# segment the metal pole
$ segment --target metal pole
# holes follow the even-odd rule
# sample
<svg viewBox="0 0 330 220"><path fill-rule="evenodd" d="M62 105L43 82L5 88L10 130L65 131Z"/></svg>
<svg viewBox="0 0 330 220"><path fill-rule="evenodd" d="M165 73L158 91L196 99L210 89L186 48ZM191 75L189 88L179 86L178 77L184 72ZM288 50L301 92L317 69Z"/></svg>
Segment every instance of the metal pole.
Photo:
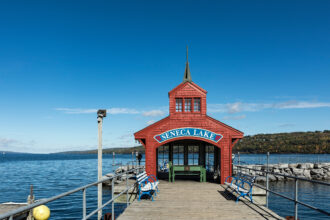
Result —
<svg viewBox="0 0 330 220"><path fill-rule="evenodd" d="M115 214L114 209L115 211L114 206L114 201L115 203L114 199L112 202L112 215L111 213L112 220L114 220ZM112 193L111 191L112 194L112 198L111 196L112 200L114 197L114 179L112 179L112 185L111 189Z"/></svg>
<svg viewBox="0 0 330 220"><path fill-rule="evenodd" d="M99 182L102 178L102 129L103 117L106 117L106 110L99 110L97 111L98 133L98 180ZM99 183L98 186L98 208L101 208L102 206L102 183ZM102 209L98 211L98 220L101 220L102 218Z"/></svg>
<svg viewBox="0 0 330 220"><path fill-rule="evenodd" d="M240 166L240 152L238 152L238 166ZM241 167L240 167L236 170L239 172L241 172Z"/></svg>
<svg viewBox="0 0 330 220"><path fill-rule="evenodd" d="M136 167L138 167L138 159L137 161L138 156L138 152L136 150L136 159L135 157L136 163ZM140 169L137 170L140 171Z"/></svg>
<svg viewBox="0 0 330 220"><path fill-rule="evenodd" d="M87 188L83 189L83 219L86 219L86 189Z"/></svg>
<svg viewBox="0 0 330 220"><path fill-rule="evenodd" d="M132 165L134 168L133 160L134 162L134 152L132 152Z"/></svg>
<svg viewBox="0 0 330 220"><path fill-rule="evenodd" d="M295 220L299 219L298 218L298 202L297 204L298 198L298 179L295 179Z"/></svg>
<svg viewBox="0 0 330 220"><path fill-rule="evenodd" d="M240 165L240 152L238 152L238 165Z"/></svg>
<svg viewBox="0 0 330 220"><path fill-rule="evenodd" d="M98 117L98 181L100 181L102 177L102 123L103 119L100 117ZM98 207L99 209L102 205L102 183L99 183L98 186ZM98 218L99 220L102 219L102 210L99 210L98 213Z"/></svg>
<svg viewBox="0 0 330 220"><path fill-rule="evenodd" d="M129 206L129 202L128 191L128 169L126 172L126 190L127 188L126 196L127 208Z"/></svg>
<svg viewBox="0 0 330 220"><path fill-rule="evenodd" d="M267 152L267 164L266 171L267 169L266 178L266 206L268 209L269 205L269 190L268 192L269 188L269 178L268 174L269 170L269 152Z"/></svg>

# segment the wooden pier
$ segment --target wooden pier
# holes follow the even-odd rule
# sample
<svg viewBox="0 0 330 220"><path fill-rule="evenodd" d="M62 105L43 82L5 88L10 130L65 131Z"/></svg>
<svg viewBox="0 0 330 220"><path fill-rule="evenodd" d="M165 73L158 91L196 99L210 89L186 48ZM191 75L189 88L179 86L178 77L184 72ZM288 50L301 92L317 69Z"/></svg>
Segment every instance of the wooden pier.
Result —
<svg viewBox="0 0 330 220"><path fill-rule="evenodd" d="M189 220L200 219L224 219L229 220L240 219L251 219L255 220L260 219L284 219L275 213L261 205L253 204L244 199L239 201L238 203L234 203L236 198L229 193L225 191L225 186L213 183L206 182L202 183L195 181L178 180L174 183L170 183L166 181L160 181L159 186L159 192L153 201L144 199L140 201L135 200L117 219L122 220L153 219L185 219Z"/></svg>

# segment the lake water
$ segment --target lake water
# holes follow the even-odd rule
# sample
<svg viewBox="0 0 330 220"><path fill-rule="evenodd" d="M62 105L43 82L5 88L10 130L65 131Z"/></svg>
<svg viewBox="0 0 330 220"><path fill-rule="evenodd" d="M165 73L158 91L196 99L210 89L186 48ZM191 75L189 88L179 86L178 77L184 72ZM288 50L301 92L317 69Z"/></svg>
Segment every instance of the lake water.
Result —
<svg viewBox="0 0 330 220"><path fill-rule="evenodd" d="M51 154L47 155L37 154L7 154L3 156L0 154L0 203L11 201L16 202L25 202L30 189L30 185L33 183L36 199L48 198L86 184L93 182L97 180L97 155L85 155ZM78 193L72 195L47 204L51 211L51 219L79 219L82 215L82 193ZM312 205L323 209L330 212L329 197L330 192L329 187L316 185L308 183L300 183L299 188L299 199ZM330 162L330 155L294 155L280 154L280 155L270 155L270 163L305 162ZM279 197L270 195L270 208L282 216L293 215L293 203ZM293 182L282 182L280 183L271 183L271 189L293 197ZM299 219L329 219L325 215L318 213L306 208L299 206ZM95 209L97 205L97 188L93 187L87 190L87 201L88 213ZM240 155L240 161L250 164L261 163L266 163L265 155ZM103 155L103 175L112 171L112 155ZM132 155L116 155L116 162L121 162L124 164L132 160ZM104 188L103 193L105 201L111 199L111 193L109 189ZM124 209L125 205L116 204L116 215L120 214ZM103 212L111 212L108 208Z"/></svg>

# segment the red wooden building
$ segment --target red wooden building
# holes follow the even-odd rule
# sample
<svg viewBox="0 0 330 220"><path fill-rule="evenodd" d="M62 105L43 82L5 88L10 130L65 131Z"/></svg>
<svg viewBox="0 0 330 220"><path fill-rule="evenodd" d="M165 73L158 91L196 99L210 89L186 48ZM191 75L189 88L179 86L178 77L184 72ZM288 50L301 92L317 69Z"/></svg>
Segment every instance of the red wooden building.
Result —
<svg viewBox="0 0 330 220"><path fill-rule="evenodd" d="M171 161L175 165L203 165L206 169L208 174L208 178L220 179L220 183L224 183L225 178L232 174L232 149L239 139L243 138L243 132L233 128L207 115L207 104L206 99L207 91L200 87L192 81L188 62L187 60L183 82L168 93L169 97L169 116L139 131L134 134L135 138L144 146L145 150L146 170L148 174L161 175L165 173L163 165L166 161Z"/></svg>

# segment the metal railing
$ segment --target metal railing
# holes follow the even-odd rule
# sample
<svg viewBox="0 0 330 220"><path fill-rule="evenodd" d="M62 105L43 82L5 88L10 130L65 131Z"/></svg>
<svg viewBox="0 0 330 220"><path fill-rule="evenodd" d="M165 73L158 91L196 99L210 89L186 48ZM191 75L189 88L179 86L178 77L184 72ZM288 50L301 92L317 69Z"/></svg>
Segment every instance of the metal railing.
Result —
<svg viewBox="0 0 330 220"><path fill-rule="evenodd" d="M46 199L41 199L34 203L8 212L4 214L0 215L0 219L6 219L13 220L15 215L29 211L36 207L53 201L70 195L78 192L82 190L82 198L83 196L82 205L83 212L82 216L82 220L86 220L95 215L98 211L102 209L109 204L112 203L111 209L112 211L112 220L114 220L114 201L119 197L125 193L127 198L126 201L126 207L128 207L130 203L128 197L129 191L137 185L135 183L129 186L128 179L128 174L131 174L135 172L139 173L142 168L140 165L136 167L129 170L128 169L124 172L122 172L111 177L103 178L102 180L85 185L74 189ZM107 181L111 181L111 195L112 193L111 199L106 202L100 207L94 210L89 214L87 214L86 193L87 189L93 186L96 186ZM114 196L114 183L116 179L123 176L125 173L126 177L126 188L118 194L119 195Z"/></svg>
<svg viewBox="0 0 330 220"><path fill-rule="evenodd" d="M298 218L298 204L302 205L309 208L324 214L330 216L330 213L324 210L315 207L305 203L298 200L298 181L304 181L327 186L330 186L330 183L326 182L319 181L306 179L306 178L297 177L278 173L270 172L269 169L268 162L267 164L266 171L262 170L255 169L239 165L235 165L235 167L239 172L244 173L244 169L249 170L256 171L256 175L258 175L258 171L260 173L265 173L266 175L266 187L256 183L254 183L254 185L262 189L266 190L266 205L268 209L268 207L269 201L268 203L269 192L286 199L291 201L294 202L294 206L295 220L299 219ZM269 180L268 175L270 174L276 176L280 176L288 178L294 179L295 183L294 188L294 198L292 198L269 189ZM250 172L246 172L247 175Z"/></svg>

